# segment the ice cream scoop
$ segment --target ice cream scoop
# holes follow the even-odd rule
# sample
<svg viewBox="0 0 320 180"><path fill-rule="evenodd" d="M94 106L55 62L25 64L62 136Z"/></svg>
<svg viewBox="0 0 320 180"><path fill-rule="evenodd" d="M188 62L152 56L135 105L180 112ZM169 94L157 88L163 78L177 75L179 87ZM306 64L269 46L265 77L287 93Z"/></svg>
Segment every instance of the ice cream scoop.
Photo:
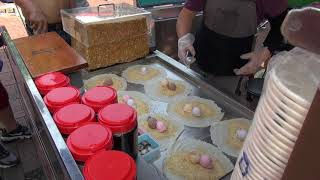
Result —
<svg viewBox="0 0 320 180"><path fill-rule="evenodd" d="M247 135L247 130L243 129L239 128L241 129L237 129L236 134L238 139L242 140L246 140L245 139Z"/></svg>
<svg viewBox="0 0 320 180"><path fill-rule="evenodd" d="M169 82L167 86L168 89L172 91L175 91L177 87L175 83L173 82Z"/></svg>
<svg viewBox="0 0 320 180"><path fill-rule="evenodd" d="M145 75L146 73L147 75L147 68L146 67L142 67L140 71L141 71L141 73Z"/></svg>
<svg viewBox="0 0 320 180"><path fill-rule="evenodd" d="M154 117L149 116L147 120L149 128L152 129L157 129L157 119L153 118Z"/></svg>
<svg viewBox="0 0 320 180"><path fill-rule="evenodd" d="M193 108L192 104L185 104L183 108L183 111L189 113L191 113Z"/></svg>
<svg viewBox="0 0 320 180"><path fill-rule="evenodd" d="M162 133L166 131L167 130L167 126L161 121L157 121L156 126L157 130Z"/></svg>
<svg viewBox="0 0 320 180"><path fill-rule="evenodd" d="M113 84L112 78L108 77L104 80L103 85L104 86L112 86Z"/></svg>
<svg viewBox="0 0 320 180"><path fill-rule="evenodd" d="M212 169L213 167L213 162L210 156L203 154L205 155L201 155L200 158L199 164L203 167L208 169Z"/></svg>
<svg viewBox="0 0 320 180"><path fill-rule="evenodd" d="M162 87L167 87L169 83L170 82L166 79L165 79L161 81L160 84Z"/></svg>
<svg viewBox="0 0 320 180"><path fill-rule="evenodd" d="M189 158L189 161L194 164L198 164L200 161L200 154L195 152L191 152L188 158Z"/></svg>
<svg viewBox="0 0 320 180"><path fill-rule="evenodd" d="M128 99L127 101L127 105L132 106L130 107L134 107L135 103L133 99Z"/></svg>
<svg viewBox="0 0 320 180"><path fill-rule="evenodd" d="M128 95L124 95L123 97L123 101L126 102L130 99L133 99Z"/></svg>
<svg viewBox="0 0 320 180"><path fill-rule="evenodd" d="M192 115L196 117L200 117L201 115L201 111L199 107L193 107L192 110Z"/></svg>

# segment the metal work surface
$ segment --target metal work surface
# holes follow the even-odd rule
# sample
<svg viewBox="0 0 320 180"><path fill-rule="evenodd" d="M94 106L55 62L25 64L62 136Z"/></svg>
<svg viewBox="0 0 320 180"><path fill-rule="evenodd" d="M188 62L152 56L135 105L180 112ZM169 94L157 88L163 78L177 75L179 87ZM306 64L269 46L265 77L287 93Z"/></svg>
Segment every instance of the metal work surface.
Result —
<svg viewBox="0 0 320 180"><path fill-rule="evenodd" d="M46 163L46 168L45 173L48 177L48 179L70 179L79 180L83 179L82 173L77 165L68 149L64 140L55 124L36 87L18 51L11 40L8 34L5 31L3 34L6 40L7 46L22 75L25 82L27 92L30 100L34 107L33 110L36 117L31 123L34 129L38 129L37 135L39 146L45 150L45 154L43 158ZM222 108L225 113L224 119L239 117L242 117L250 119L253 117L253 112L244 106L230 98L212 86L201 76L196 73L192 70L187 68L159 51L155 51L154 54L146 58L130 63L117 65L92 72L83 71L71 74L72 85L79 87L79 88L83 86L83 80L99 74L108 73L112 73L120 75L127 67L137 64L153 64L156 66L163 67L166 71L170 79L183 80L190 84L194 89L194 95L213 100ZM209 128L185 128L185 129L180 137L195 137L210 142ZM154 112L166 113L167 103L159 102L154 102ZM144 92L143 86L129 83L127 90L132 90ZM138 180L151 179L144 175L144 171L143 173L138 173ZM156 162L161 172L161 159L160 163ZM138 169L144 169L140 163L138 163Z"/></svg>
<svg viewBox="0 0 320 180"><path fill-rule="evenodd" d="M83 71L81 73L73 74L71 77L71 83L79 88L83 88L83 81L97 75L110 73L120 75L127 68L133 65L149 65L151 64L155 66L161 67L166 70L167 76L171 79L178 80L182 80L188 82L194 89L193 94L200 97L213 100L221 107L225 114L223 120L233 118L244 117L242 118L252 119L254 112L224 94L212 86L201 76L192 70L187 68L173 59L162 53L158 51L155 51L154 54L144 59L139 60L131 63L121 64L91 72ZM191 137L205 141L211 143L209 128L197 128L185 127L182 133L179 138ZM158 113L166 113L168 103L158 101L154 101L152 105L152 111ZM145 93L144 86L136 84L128 83L127 91L137 91ZM155 165L161 173L162 170L162 156L159 160L155 162ZM236 159L231 157L229 157L234 164ZM144 180L143 173L138 179ZM222 179L228 179L228 177Z"/></svg>
<svg viewBox="0 0 320 180"><path fill-rule="evenodd" d="M127 68L133 65L143 64L145 65L152 64L164 68L167 74L168 78L175 80L183 80L189 83L194 89L194 95L204 98L214 100L222 109L225 113L224 119L239 117L243 117L249 119L253 117L253 112L249 109L227 96L212 86L201 76L192 70L184 66L178 62L164 54L159 51L155 51L154 54L144 59L129 63L116 65L111 67L106 68L90 72L84 71L81 72L81 76L75 74L71 76L71 84L81 88L83 84L83 81L92 77L100 74L111 73L121 76L121 73ZM138 91L144 93L144 89L143 85L128 83L127 91ZM157 101L155 111L161 113L165 113L167 108L167 103Z"/></svg>

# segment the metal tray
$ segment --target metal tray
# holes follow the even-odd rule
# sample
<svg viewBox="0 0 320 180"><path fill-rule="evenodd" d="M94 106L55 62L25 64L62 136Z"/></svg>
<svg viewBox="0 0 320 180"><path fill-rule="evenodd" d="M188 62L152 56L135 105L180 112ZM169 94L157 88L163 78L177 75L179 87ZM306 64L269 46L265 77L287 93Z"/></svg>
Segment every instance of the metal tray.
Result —
<svg viewBox="0 0 320 180"><path fill-rule="evenodd" d="M33 106L27 109L35 116L30 121L33 131L37 138L37 142L44 152L43 157L43 162L45 165L48 178L53 179L65 179L80 180L84 179L80 169L74 160L65 142L53 120L33 80L25 65L19 52L5 29L0 29L2 35L9 53L16 65L19 69L24 82L25 87L28 97L23 97L29 99ZM107 73L114 73L120 75L123 70L132 65L137 64L153 64L164 68L170 78L183 80L191 84L195 90L195 95L213 100L225 111L225 119L236 117L242 117L252 119L254 113L249 109L222 93L207 82L204 78L193 71L187 68L171 58L156 50L151 56L131 63L117 65L92 72L83 71L76 73L70 74L73 86L83 87L83 80L98 74ZM181 137L192 137L199 138L206 141L210 141L209 128L200 129L196 128L186 128ZM143 171L150 172L145 169L155 169L147 164L138 162L138 180L151 179L144 175ZM128 90L144 91L143 86L128 83ZM155 102L158 105L157 112L166 112L167 103ZM154 174L150 176L155 180L161 174ZM161 167L157 161L154 165ZM143 172L139 174L139 169Z"/></svg>
<svg viewBox="0 0 320 180"><path fill-rule="evenodd" d="M83 80L86 80L94 76L102 74L111 73L121 76L122 72L127 68L133 65L152 65L156 66L161 67L166 71L168 77L175 80L182 80L188 82L193 88L194 95L197 96L215 101L222 109L225 114L223 120L242 117L248 119L252 119L254 112L227 96L215 88L214 89L214 85L209 84L204 78L192 70L187 68L173 59L159 51L155 51L153 55L137 61L129 63L124 64L120 64L106 68L98 70L92 72L84 71L71 77L71 83L76 86L83 89ZM184 130L179 138L191 137L205 141L211 144L210 131L210 127L206 128L193 128L185 126ZM153 112L158 113L162 113L166 114L167 107L168 103L158 101L154 101L151 108ZM127 91L137 91L145 93L143 85L135 84L128 82ZM161 172L162 168L162 159L165 153L163 151L162 156L159 160L155 162L155 165ZM232 157L228 156L234 164L237 159ZM227 177L222 179L229 179Z"/></svg>

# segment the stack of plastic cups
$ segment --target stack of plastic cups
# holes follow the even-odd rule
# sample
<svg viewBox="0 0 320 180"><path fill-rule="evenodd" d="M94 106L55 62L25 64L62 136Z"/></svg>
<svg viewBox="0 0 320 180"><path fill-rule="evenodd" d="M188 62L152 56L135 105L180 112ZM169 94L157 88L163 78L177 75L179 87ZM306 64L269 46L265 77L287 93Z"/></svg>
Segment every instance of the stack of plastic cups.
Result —
<svg viewBox="0 0 320 180"><path fill-rule="evenodd" d="M287 54L285 59L282 58L268 74L264 89L264 93L260 100L256 110L252 126L236 164L231 180L241 180L245 179L252 180L262 179L275 180L281 179L300 131L305 119L320 79L320 60L319 56L313 55L305 51L299 49L295 49Z"/></svg>

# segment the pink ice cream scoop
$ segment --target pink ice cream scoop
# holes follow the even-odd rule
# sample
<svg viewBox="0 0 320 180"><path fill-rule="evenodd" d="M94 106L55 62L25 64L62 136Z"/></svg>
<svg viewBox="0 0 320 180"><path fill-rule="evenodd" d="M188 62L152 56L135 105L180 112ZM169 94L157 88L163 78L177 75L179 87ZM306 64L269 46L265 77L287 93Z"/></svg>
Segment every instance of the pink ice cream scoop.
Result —
<svg viewBox="0 0 320 180"><path fill-rule="evenodd" d="M200 162L199 162L201 166L208 169L212 169L213 167L213 162L210 156L206 155L201 155L200 158Z"/></svg>
<svg viewBox="0 0 320 180"><path fill-rule="evenodd" d="M162 133L166 131L167 130L167 126L162 122L161 121L157 121L156 128L158 131Z"/></svg>
<svg viewBox="0 0 320 180"><path fill-rule="evenodd" d="M123 101L127 103L128 100L131 99L133 99L128 95L124 95L123 97Z"/></svg>

